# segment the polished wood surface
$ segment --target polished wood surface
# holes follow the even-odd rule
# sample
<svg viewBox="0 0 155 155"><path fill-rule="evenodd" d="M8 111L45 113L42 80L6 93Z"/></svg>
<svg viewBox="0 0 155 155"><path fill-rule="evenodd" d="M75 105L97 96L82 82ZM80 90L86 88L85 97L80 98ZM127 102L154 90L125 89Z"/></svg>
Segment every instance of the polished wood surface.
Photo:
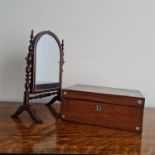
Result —
<svg viewBox="0 0 155 155"><path fill-rule="evenodd" d="M5 102L1 102L0 105L0 153L59 153L79 153L88 154L92 153L94 154L117 155L154 155L155 153L155 108L145 108L144 115L143 130L142 134L132 133L134 132L128 132L100 127L96 126L85 125L61 120L58 112L60 112L60 106L57 104L47 107L42 104L32 104L37 111L40 116L45 122L42 124L36 124L28 117L26 112L21 114L20 119L14 119L10 117L10 116L21 103Z"/></svg>

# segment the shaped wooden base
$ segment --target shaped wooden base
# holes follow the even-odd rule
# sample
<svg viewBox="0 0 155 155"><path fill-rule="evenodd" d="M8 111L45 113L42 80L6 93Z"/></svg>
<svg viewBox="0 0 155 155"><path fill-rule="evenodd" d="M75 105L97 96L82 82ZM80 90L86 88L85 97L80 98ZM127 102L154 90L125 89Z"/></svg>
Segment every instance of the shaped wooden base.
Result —
<svg viewBox="0 0 155 155"><path fill-rule="evenodd" d="M16 118L22 113L22 112L27 111L30 117L37 123L43 123L43 121L39 118L37 114L33 108L32 105L28 104L24 104L20 106L17 110L11 117Z"/></svg>
<svg viewBox="0 0 155 155"><path fill-rule="evenodd" d="M56 95L58 96L55 96L51 99L49 103L46 104L46 106L50 106L52 104L56 101L61 101L60 95Z"/></svg>

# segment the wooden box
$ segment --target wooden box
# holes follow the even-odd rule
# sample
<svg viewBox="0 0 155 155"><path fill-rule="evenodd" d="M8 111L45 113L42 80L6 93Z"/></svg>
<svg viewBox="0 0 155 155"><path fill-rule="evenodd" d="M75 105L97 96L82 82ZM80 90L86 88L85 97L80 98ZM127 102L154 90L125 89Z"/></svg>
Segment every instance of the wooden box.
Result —
<svg viewBox="0 0 155 155"><path fill-rule="evenodd" d="M94 125L98 125L106 127L118 129L138 132L142 132L143 112L145 99L140 92L141 91L114 88L102 87L97 86L81 85L75 85L71 87L66 89L62 89L62 105L61 109L62 119L77 122Z"/></svg>

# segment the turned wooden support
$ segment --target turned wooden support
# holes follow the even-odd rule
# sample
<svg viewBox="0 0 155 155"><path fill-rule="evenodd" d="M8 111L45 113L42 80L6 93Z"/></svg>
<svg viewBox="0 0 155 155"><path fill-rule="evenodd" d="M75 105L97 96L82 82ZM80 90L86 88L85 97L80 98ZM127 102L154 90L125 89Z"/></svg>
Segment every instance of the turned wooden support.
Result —
<svg viewBox="0 0 155 155"><path fill-rule="evenodd" d="M38 123L42 123L42 121L37 115L35 111L32 106L32 105L29 104L30 96L29 97L30 93L30 87L32 75L32 70L33 48L33 30L31 31L30 40L30 44L28 48L29 52L26 58L26 67L25 71L26 73L25 77L26 75L25 82L25 87L24 98L23 105L20 106L17 110L12 116L12 117L17 118L21 113L25 111L28 112L28 113L33 120Z"/></svg>

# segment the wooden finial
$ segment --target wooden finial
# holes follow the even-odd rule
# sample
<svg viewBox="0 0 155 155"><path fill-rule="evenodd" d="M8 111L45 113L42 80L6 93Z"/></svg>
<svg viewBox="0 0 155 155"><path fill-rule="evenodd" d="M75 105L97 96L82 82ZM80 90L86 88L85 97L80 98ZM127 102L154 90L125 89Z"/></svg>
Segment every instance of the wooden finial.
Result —
<svg viewBox="0 0 155 155"><path fill-rule="evenodd" d="M30 44L28 48L29 52L32 51L33 51L33 36L34 38L33 33L34 32L32 28L30 36L30 42L29 40Z"/></svg>
<svg viewBox="0 0 155 155"><path fill-rule="evenodd" d="M32 28L30 37L31 41L33 38L33 34L34 30Z"/></svg>
<svg viewBox="0 0 155 155"><path fill-rule="evenodd" d="M62 50L64 50L64 40L62 40Z"/></svg>

